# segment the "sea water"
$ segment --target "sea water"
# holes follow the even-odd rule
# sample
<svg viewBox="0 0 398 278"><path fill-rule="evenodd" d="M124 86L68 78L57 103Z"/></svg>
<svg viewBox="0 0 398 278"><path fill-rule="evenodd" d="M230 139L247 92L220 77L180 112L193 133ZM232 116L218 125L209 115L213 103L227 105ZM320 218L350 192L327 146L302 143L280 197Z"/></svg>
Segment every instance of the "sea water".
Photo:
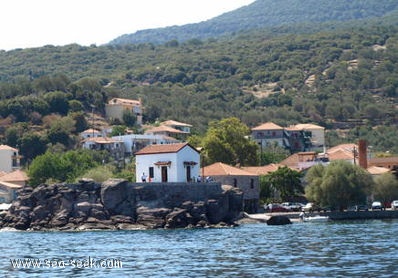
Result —
<svg viewBox="0 0 398 278"><path fill-rule="evenodd" d="M398 277L398 220L384 221L383 220L364 221L311 223L298 223L282 226L268 226L264 224L248 224L233 228L135 231L48 232L28 232L0 231L0 277Z"/></svg>

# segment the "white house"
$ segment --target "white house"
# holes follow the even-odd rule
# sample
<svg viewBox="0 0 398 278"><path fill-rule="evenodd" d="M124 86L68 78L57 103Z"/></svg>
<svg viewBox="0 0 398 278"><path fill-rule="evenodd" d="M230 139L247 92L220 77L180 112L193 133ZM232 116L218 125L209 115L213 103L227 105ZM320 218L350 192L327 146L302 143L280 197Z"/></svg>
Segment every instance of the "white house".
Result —
<svg viewBox="0 0 398 278"><path fill-rule="evenodd" d="M129 111L133 113L137 118L137 124L141 125L142 123L142 105L140 100L136 100L119 98L112 98L105 106L106 117L109 119L122 119L124 110L125 111Z"/></svg>
<svg viewBox="0 0 398 278"><path fill-rule="evenodd" d="M200 153L193 147L187 143L178 143L176 144L154 145L147 146L135 153L136 157L136 182L143 182L142 177L144 176L146 182L190 182L200 175Z"/></svg>
<svg viewBox="0 0 398 278"><path fill-rule="evenodd" d="M88 129L80 133L80 137L83 139L93 138L98 137L103 137L103 134L99 131L95 129L89 128L91 129Z"/></svg>
<svg viewBox="0 0 398 278"><path fill-rule="evenodd" d="M138 151L146 146L154 144L164 144L179 143L180 141L174 138L162 135L157 135L137 134L129 134L125 135L117 136L110 137L115 140L123 141L125 148L126 153L129 154L133 153Z"/></svg>
<svg viewBox="0 0 398 278"><path fill-rule="evenodd" d="M8 173L12 172L12 171L20 169L20 157L17 149L11 147L6 145L0 145L0 171L2 171Z"/></svg>

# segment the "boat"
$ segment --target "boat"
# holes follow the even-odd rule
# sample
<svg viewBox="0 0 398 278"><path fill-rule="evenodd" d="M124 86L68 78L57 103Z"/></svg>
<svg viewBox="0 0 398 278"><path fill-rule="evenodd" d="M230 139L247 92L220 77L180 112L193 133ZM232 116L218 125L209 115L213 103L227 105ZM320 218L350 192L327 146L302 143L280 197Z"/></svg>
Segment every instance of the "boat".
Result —
<svg viewBox="0 0 398 278"><path fill-rule="evenodd" d="M323 216L317 215L315 216L310 216L302 217L302 220L305 222L319 222L328 221L329 219L329 217L327 216Z"/></svg>
<svg viewBox="0 0 398 278"><path fill-rule="evenodd" d="M303 211L299 216L302 221L305 222L317 222L328 221L329 219L329 217L328 216L314 215L306 215Z"/></svg>

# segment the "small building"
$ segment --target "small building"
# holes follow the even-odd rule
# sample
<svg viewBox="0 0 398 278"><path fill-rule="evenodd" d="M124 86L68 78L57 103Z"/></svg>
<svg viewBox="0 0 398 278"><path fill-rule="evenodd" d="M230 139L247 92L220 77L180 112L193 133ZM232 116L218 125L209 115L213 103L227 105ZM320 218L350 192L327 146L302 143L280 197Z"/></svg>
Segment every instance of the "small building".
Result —
<svg viewBox="0 0 398 278"><path fill-rule="evenodd" d="M121 141L124 143L126 155L130 155L136 152L149 145L154 145L154 144L158 145L167 144L180 143L180 141L172 137L167 136L163 135L159 135L137 134L126 134L128 135L115 136L111 137L112 139Z"/></svg>
<svg viewBox="0 0 398 278"><path fill-rule="evenodd" d="M325 146L325 128L314 124L310 124L309 123L305 124L297 124L293 127L301 131L304 136L304 139L309 139L310 141L311 150L314 151L323 150Z"/></svg>
<svg viewBox="0 0 398 278"><path fill-rule="evenodd" d="M168 126L162 125L160 126L154 127L146 130L144 133L146 135L161 135L176 138L182 138L180 139L187 137L188 133L175 128Z"/></svg>
<svg viewBox="0 0 398 278"><path fill-rule="evenodd" d="M105 106L106 117L109 119L115 119L122 120L123 118L123 114L126 110L131 112L136 116L137 120L137 124L140 125L142 124L142 105L140 100L136 100L119 98L112 98Z"/></svg>
<svg viewBox="0 0 398 278"><path fill-rule="evenodd" d="M272 145L276 143L279 147L284 147L288 144L287 140L287 136L285 133L284 128L276 124L271 122L267 122L260 125L251 129L252 133L251 132L252 139L258 143L261 148L266 147L269 145Z"/></svg>
<svg viewBox="0 0 398 278"><path fill-rule="evenodd" d="M18 149L5 145L0 145L0 171L3 171L8 173L18 169L20 169L20 156L18 150Z"/></svg>
<svg viewBox="0 0 398 278"><path fill-rule="evenodd" d="M100 151L104 150L109 152L110 156L112 156L117 162L122 161L124 160L125 154L125 149L123 141L110 138L106 137L97 137L91 138L91 137L82 141L82 148L85 149L96 150Z"/></svg>
<svg viewBox="0 0 398 278"><path fill-rule="evenodd" d="M136 159L136 182L143 182L141 181L150 182L191 182L196 180L194 179L200 175L200 152L187 143L178 143L176 144L150 145L135 153Z"/></svg>
<svg viewBox="0 0 398 278"><path fill-rule="evenodd" d="M16 199L18 190L26 185L28 181L28 177L24 171L20 170L18 170L8 173L2 172L0 175L0 203L10 203L14 200Z"/></svg>
<svg viewBox="0 0 398 278"><path fill-rule="evenodd" d="M181 131L185 133L190 134L191 132L190 128L191 130L192 125L185 123L180 122L172 120L168 120L163 122L159 125L166 126L167 126Z"/></svg>
<svg viewBox="0 0 398 278"><path fill-rule="evenodd" d="M224 185L229 185L241 189L243 193L244 205L244 211L251 213L256 213L258 210L260 193L259 184L259 178L257 174L254 174L238 168L219 162L207 166L202 168L202 173L204 177L211 177L211 179Z"/></svg>
<svg viewBox="0 0 398 278"><path fill-rule="evenodd" d="M4 203L8 204L10 203L17 198L17 190L18 190L24 186L22 186L17 184L1 181L0 182L0 204Z"/></svg>
<svg viewBox="0 0 398 278"><path fill-rule="evenodd" d="M95 129L91 128L89 129L88 129L80 133L80 137L83 139L93 138L98 137L103 137L102 133L99 131Z"/></svg>

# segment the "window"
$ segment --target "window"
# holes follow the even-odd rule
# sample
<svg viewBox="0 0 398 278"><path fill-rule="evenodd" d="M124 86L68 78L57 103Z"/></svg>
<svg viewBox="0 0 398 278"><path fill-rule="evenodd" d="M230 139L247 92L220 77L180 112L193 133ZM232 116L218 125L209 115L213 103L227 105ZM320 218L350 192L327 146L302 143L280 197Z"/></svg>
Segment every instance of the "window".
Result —
<svg viewBox="0 0 398 278"><path fill-rule="evenodd" d="M233 180L233 186L236 187L237 187L237 180L235 177Z"/></svg>
<svg viewBox="0 0 398 278"><path fill-rule="evenodd" d="M149 167L149 176L150 178L154 178L154 167Z"/></svg>
<svg viewBox="0 0 398 278"><path fill-rule="evenodd" d="M253 177L250 181L250 188L253 189L254 189L254 181Z"/></svg>

